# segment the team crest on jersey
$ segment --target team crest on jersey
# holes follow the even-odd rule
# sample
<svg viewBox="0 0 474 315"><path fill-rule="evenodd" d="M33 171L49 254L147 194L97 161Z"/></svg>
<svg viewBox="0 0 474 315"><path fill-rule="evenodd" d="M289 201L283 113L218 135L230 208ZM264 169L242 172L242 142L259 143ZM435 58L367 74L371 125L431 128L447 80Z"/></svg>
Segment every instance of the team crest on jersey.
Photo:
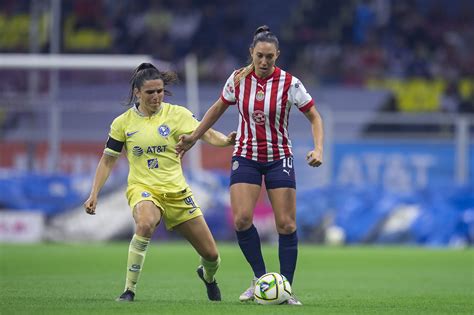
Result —
<svg viewBox="0 0 474 315"><path fill-rule="evenodd" d="M264 92L261 90L259 90L256 94L256 99L257 101L261 101L264 100L265 96Z"/></svg>
<svg viewBox="0 0 474 315"><path fill-rule="evenodd" d="M232 165L232 170L236 171L234 170L238 169L239 166L239 162L238 161L234 161Z"/></svg>
<svg viewBox="0 0 474 315"><path fill-rule="evenodd" d="M170 134L170 129L167 125L163 124L158 127L158 131L161 136L166 137Z"/></svg>
<svg viewBox="0 0 474 315"><path fill-rule="evenodd" d="M255 110L252 114L252 118L257 125L261 125L265 124L265 113L263 111L259 110Z"/></svg>

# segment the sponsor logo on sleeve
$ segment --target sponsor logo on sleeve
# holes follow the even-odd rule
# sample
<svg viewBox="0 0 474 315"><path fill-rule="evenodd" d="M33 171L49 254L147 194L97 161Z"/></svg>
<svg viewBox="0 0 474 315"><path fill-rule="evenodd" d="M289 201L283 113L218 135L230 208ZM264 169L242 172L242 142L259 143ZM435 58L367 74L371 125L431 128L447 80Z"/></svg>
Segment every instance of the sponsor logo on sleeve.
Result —
<svg viewBox="0 0 474 315"><path fill-rule="evenodd" d="M232 94L234 93L234 89L232 85L229 83L228 83L226 87L229 93L230 92Z"/></svg>

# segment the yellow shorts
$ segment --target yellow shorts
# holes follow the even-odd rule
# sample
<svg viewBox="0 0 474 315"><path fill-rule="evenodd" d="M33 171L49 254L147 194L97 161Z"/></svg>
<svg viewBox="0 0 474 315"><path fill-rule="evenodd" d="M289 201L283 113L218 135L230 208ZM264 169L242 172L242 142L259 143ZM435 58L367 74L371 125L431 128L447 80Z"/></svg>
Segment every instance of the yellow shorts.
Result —
<svg viewBox="0 0 474 315"><path fill-rule="evenodd" d="M150 200L159 208L162 213L162 217L168 230L172 230L176 226L182 223L199 216L202 216L202 212L199 206L195 201L191 190L187 188L182 191L174 193L161 193L149 187L136 184L127 186L126 196L129 204L133 212L135 205L144 200Z"/></svg>

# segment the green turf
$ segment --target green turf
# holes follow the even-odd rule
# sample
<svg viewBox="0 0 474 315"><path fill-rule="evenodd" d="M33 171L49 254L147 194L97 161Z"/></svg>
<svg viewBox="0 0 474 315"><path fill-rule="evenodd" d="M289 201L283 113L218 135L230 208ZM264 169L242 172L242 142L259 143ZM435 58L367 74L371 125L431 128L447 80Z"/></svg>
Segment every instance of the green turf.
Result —
<svg viewBox="0 0 474 315"><path fill-rule="evenodd" d="M218 278L224 300L219 303L207 301L203 285L194 272L199 260L191 247L184 243L169 243L159 244L155 242L149 249L135 303L120 303L113 300L122 292L128 243L94 244L0 245L0 314L228 314L392 314L474 314L474 250L364 247L328 248L304 245L300 247L299 263L294 285L294 290L305 306L261 306L251 303L242 305L238 300L238 295L249 285L250 271L236 244L219 244L222 260ZM278 271L277 246L265 246L264 252L268 271Z"/></svg>

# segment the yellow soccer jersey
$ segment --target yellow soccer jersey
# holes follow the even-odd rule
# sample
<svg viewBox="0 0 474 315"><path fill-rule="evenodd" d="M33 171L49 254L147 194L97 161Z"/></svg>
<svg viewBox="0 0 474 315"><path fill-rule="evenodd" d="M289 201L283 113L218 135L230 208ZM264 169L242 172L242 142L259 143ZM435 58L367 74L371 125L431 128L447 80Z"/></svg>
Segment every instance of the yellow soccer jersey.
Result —
<svg viewBox="0 0 474 315"><path fill-rule="evenodd" d="M162 102L160 111L151 117L143 116L135 106L116 118L111 124L109 137L124 144L129 164L128 184L140 184L148 186L165 193L181 191L188 186L182 173L181 160L176 156L175 149L179 135L188 134L195 130L199 124L190 111L183 107ZM121 153L118 152L108 147L103 152L109 155L117 156Z"/></svg>

